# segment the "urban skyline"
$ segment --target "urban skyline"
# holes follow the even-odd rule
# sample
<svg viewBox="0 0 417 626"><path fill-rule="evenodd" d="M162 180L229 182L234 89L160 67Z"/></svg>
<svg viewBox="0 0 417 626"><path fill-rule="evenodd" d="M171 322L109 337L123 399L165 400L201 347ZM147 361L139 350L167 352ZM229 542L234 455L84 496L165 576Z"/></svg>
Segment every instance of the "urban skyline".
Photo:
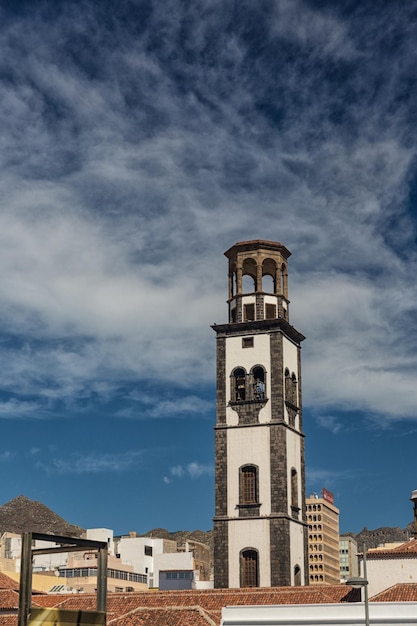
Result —
<svg viewBox="0 0 417 626"><path fill-rule="evenodd" d="M0 469L4 477L1 504L21 494L43 503L63 517L83 527L109 526L119 535L130 530L211 528L214 509L215 337L210 325L227 321L227 262L222 253L239 241L258 239L279 241L289 249L289 291L291 323L306 336L301 352L307 495L325 487L334 493L342 532L387 526L404 528L413 518L409 497L416 484L415 444L417 435L416 230L415 80L417 23L412 5L350 1L281 0L260 3L202 0L189 4L180 1L128 0L124 2L4 2L0 8L1 98L0 312L1 316Z"/></svg>

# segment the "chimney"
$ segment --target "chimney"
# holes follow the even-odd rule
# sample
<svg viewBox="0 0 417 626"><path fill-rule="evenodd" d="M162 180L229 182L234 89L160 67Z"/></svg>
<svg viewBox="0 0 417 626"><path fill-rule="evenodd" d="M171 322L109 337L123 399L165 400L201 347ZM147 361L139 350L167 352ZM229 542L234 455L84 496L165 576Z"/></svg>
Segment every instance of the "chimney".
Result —
<svg viewBox="0 0 417 626"><path fill-rule="evenodd" d="M417 539L417 490L412 491L412 492L410 500L413 502L414 508L414 539Z"/></svg>

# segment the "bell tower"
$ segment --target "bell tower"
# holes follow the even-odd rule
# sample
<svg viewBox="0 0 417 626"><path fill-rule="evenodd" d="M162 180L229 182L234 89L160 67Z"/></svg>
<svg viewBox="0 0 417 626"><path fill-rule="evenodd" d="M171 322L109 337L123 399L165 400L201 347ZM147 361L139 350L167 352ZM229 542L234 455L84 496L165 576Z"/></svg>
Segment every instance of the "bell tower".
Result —
<svg viewBox="0 0 417 626"><path fill-rule="evenodd" d="M308 579L305 509L304 435L302 429L301 376L301 343L304 338L289 322L288 275L287 266L290 253L281 243L258 240L237 243L225 253L229 263L229 320L227 324L213 326L217 342L215 454L214 580L215 588L258 587L304 585Z"/></svg>

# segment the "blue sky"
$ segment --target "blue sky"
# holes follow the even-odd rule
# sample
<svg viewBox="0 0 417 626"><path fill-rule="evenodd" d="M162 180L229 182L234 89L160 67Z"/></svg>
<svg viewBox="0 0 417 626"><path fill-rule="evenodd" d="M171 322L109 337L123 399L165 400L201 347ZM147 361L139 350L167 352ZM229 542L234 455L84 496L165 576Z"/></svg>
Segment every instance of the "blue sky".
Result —
<svg viewBox="0 0 417 626"><path fill-rule="evenodd" d="M39 500L70 521L85 527L108 527L119 533L162 527L170 529L211 529L213 510L213 427L215 420L215 336L209 325L227 321L227 263L222 253L237 241L253 239L279 240L292 251L289 282L292 324L307 337L302 350L307 493L330 489L341 512L341 530L359 532L363 527L404 526L412 520L411 491L417 488L417 343L416 152L417 16L415 3L287 0L264 1L194 0L79 1L73 2L3 2L0 11L0 270L0 430L1 505L20 494Z"/></svg>

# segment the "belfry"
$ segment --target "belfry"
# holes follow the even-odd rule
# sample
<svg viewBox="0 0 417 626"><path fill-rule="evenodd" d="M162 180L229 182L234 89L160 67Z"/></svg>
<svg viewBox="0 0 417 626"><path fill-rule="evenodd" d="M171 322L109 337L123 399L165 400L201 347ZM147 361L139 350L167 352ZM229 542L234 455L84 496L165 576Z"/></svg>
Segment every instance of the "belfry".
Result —
<svg viewBox="0 0 417 626"><path fill-rule="evenodd" d="M305 584L308 576L305 513L305 486L304 437L302 428L301 375L301 343L304 338L289 322L288 275L287 265L290 252L282 243L258 240L237 243L225 253L229 263L229 320L227 324L214 325L217 343L215 456L214 579L215 588L262 587Z"/></svg>

